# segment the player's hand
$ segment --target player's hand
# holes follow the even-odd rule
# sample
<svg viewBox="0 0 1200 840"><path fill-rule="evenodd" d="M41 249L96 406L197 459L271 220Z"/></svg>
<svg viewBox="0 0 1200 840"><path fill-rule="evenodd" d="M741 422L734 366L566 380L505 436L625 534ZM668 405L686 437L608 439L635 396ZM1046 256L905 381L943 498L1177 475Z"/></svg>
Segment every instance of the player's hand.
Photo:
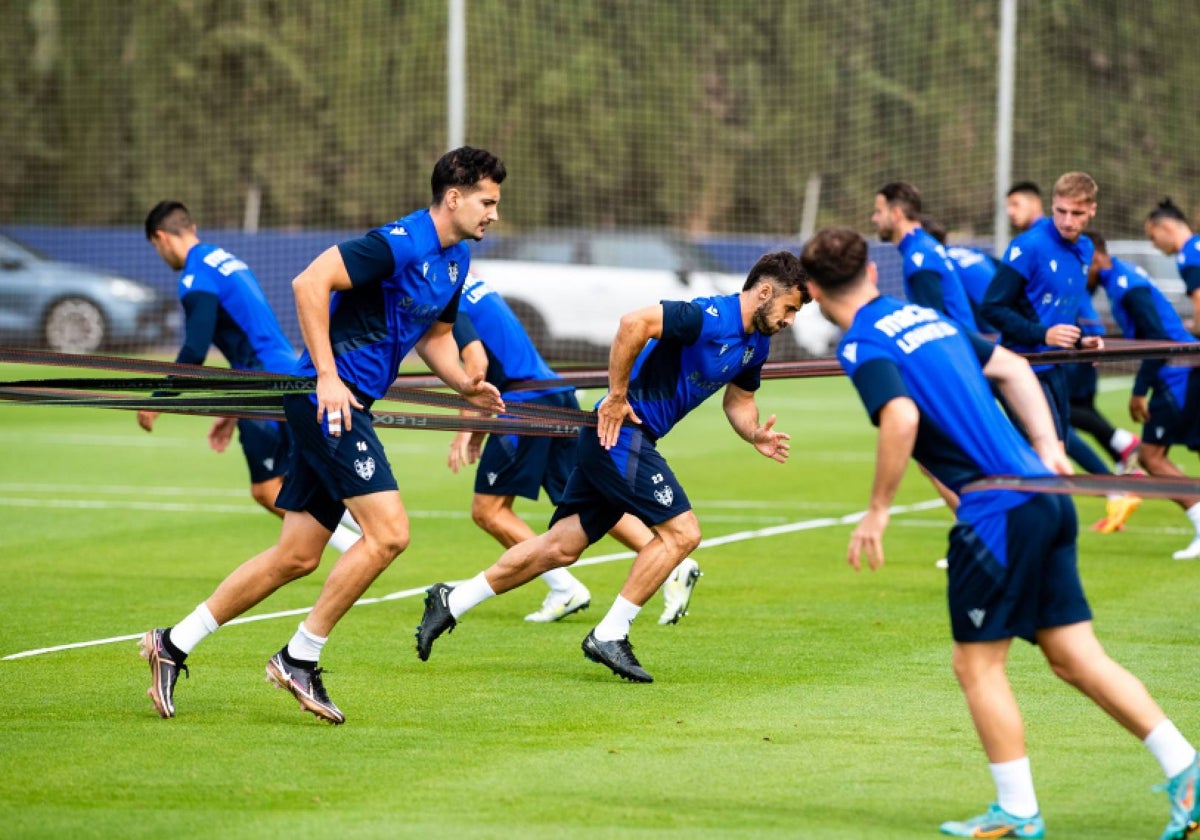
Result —
<svg viewBox="0 0 1200 840"><path fill-rule="evenodd" d="M330 436L340 437L344 425L345 430L350 431L352 424L351 407L362 409L362 404L341 379L335 374L318 375L316 392L317 400L317 423L328 420L328 432Z"/></svg>
<svg viewBox="0 0 1200 840"><path fill-rule="evenodd" d="M1081 331L1078 326L1071 324L1060 324L1050 327L1045 334L1045 344L1049 346L1070 349L1075 347L1081 336Z"/></svg>
<svg viewBox="0 0 1200 840"><path fill-rule="evenodd" d="M627 417L631 422L640 425L642 421L635 413L624 395L615 395L610 392L603 400L598 408L598 422L597 431L600 443L605 449L611 449L617 442L624 421Z"/></svg>
<svg viewBox="0 0 1200 840"><path fill-rule="evenodd" d="M482 373L473 377L465 388L460 391L461 396L474 406L490 413L502 413L505 409L505 405L500 393L495 386L485 381Z"/></svg>
<svg viewBox="0 0 1200 840"><path fill-rule="evenodd" d="M211 449L219 453L224 451L232 439L233 432L237 422L236 418L216 418L208 433L208 441Z"/></svg>
<svg viewBox="0 0 1200 840"><path fill-rule="evenodd" d="M764 424L755 429L751 441L756 450L765 456L773 459L780 463L786 463L790 453L790 435L772 430L776 420L776 415L771 415Z"/></svg>
<svg viewBox="0 0 1200 840"><path fill-rule="evenodd" d="M1096 350L1104 349L1104 342L1102 336L1091 335L1080 338L1080 345L1081 349Z"/></svg>
<svg viewBox="0 0 1200 840"><path fill-rule="evenodd" d="M847 560L856 572L861 570L861 554L866 552L870 570L875 571L884 565L884 553L882 539L891 515L887 509L880 510L870 509L852 532L848 549Z"/></svg>
<svg viewBox="0 0 1200 840"><path fill-rule="evenodd" d="M467 431L461 431L456 434L451 442L447 465L455 475L464 466L473 463L475 459L471 456L469 446L472 434Z"/></svg>
<svg viewBox="0 0 1200 840"><path fill-rule="evenodd" d="M152 432L154 424L160 412L142 410L137 412L136 417L138 425L147 432Z"/></svg>
<svg viewBox="0 0 1200 840"><path fill-rule="evenodd" d="M1074 475L1074 468L1066 454L1062 443L1056 439L1052 441L1034 443L1034 449L1048 470L1057 475Z"/></svg>
<svg viewBox="0 0 1200 840"><path fill-rule="evenodd" d="M1148 422L1150 414L1148 407L1148 399L1144 396L1131 396L1129 403L1129 415L1134 422L1144 423Z"/></svg>

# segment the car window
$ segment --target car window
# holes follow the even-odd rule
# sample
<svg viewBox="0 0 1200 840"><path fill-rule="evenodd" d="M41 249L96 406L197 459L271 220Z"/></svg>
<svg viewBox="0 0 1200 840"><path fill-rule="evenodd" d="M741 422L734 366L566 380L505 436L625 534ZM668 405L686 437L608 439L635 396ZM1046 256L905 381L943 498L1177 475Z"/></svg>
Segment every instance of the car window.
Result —
<svg viewBox="0 0 1200 840"><path fill-rule="evenodd" d="M593 238L591 258L593 264L613 267L679 271L685 267L679 255L669 243L663 240L616 236L610 237L605 236Z"/></svg>

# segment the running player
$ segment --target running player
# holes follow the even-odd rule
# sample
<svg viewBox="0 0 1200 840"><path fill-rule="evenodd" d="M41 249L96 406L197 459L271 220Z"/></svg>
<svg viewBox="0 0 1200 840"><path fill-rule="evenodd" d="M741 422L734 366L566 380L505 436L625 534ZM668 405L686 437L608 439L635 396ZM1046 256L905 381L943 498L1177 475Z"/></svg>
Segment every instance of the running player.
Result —
<svg viewBox="0 0 1200 840"><path fill-rule="evenodd" d="M520 586L548 569L569 565L629 512L654 529L655 538L641 549L612 608L582 642L584 656L637 683L653 681L633 654L629 629L645 603L700 541L700 527L687 496L657 447L657 442L700 403L724 387L723 408L733 429L763 455L784 464L789 454L789 436L774 430L775 415L760 424L755 395L772 336L792 324L807 295L798 258L789 252L777 252L762 257L752 268L740 294L656 304L623 315L610 352L608 393L597 406L598 428L581 430L578 459L546 533L510 548L494 565L455 588L439 582L429 589L416 638L419 659L428 659L434 641L478 603Z"/></svg>
<svg viewBox="0 0 1200 840"><path fill-rule="evenodd" d="M1148 215L1144 228L1147 236L1156 248L1166 255L1175 256L1179 272L1196 312L1200 312L1200 236L1193 233L1182 210L1168 198L1164 198ZM1193 331L1197 329L1193 315Z"/></svg>
<svg viewBox="0 0 1200 840"><path fill-rule="evenodd" d="M1106 655L1094 633L1090 611L1077 572L1075 507L1068 496L996 490L964 493L950 537L948 592L954 668L996 783L997 803L971 820L944 822L941 832L958 837L1044 838L1045 828L1034 788L1021 717L1004 666L1014 637L1037 644L1054 673L1091 699L1146 745L1166 775L1171 814L1162 840L1181 840L1200 822L1196 786L1200 773L1196 750L1165 715L1138 679ZM846 559L857 572L864 554L872 571L884 565L883 539L891 505L911 455L958 493L968 482L992 474L1033 477L1070 472L1044 395L1027 362L1002 347L986 343L934 310L878 294L876 270L862 236L846 227L821 230L805 244L802 256L813 297L825 315L845 330L837 357L859 393L872 423L879 428L878 456L868 511L851 535ZM995 402L988 380L996 384L1025 428L1028 441L1020 435Z"/></svg>

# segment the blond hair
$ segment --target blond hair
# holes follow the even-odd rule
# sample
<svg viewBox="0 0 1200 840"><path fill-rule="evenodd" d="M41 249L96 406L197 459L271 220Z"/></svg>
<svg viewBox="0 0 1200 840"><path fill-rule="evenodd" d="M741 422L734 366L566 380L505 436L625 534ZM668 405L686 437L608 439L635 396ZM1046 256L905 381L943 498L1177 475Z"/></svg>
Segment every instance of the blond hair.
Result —
<svg viewBox="0 0 1200 840"><path fill-rule="evenodd" d="M1095 203L1098 195L1098 186L1091 176L1083 172L1076 171L1066 173L1060 176L1055 183L1053 190L1054 196L1072 200L1077 200Z"/></svg>

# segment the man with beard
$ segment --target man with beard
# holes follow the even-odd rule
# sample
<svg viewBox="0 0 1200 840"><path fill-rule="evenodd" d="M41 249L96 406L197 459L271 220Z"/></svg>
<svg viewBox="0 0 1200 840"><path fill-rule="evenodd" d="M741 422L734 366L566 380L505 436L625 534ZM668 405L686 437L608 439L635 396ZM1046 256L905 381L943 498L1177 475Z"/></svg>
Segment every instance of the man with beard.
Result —
<svg viewBox="0 0 1200 840"><path fill-rule="evenodd" d="M772 335L791 325L802 305L810 300L798 257L785 251L765 255L753 266L740 294L664 302L624 314L610 351L609 392L597 405L598 428L581 430L578 458L546 533L511 547L489 568L455 588L441 582L428 589L424 613L416 634L419 659L427 661L434 641L469 610L489 598L516 588L549 570L569 565L629 512L651 527L655 537L639 551L620 593L609 612L581 643L585 657L634 682L653 682L634 655L629 640L630 626L646 602L700 541L700 527L685 492L656 446L658 441L691 410L724 387L724 410L732 428L761 454L784 464L788 458L790 436L774 430L774 414L761 424L755 397Z"/></svg>

